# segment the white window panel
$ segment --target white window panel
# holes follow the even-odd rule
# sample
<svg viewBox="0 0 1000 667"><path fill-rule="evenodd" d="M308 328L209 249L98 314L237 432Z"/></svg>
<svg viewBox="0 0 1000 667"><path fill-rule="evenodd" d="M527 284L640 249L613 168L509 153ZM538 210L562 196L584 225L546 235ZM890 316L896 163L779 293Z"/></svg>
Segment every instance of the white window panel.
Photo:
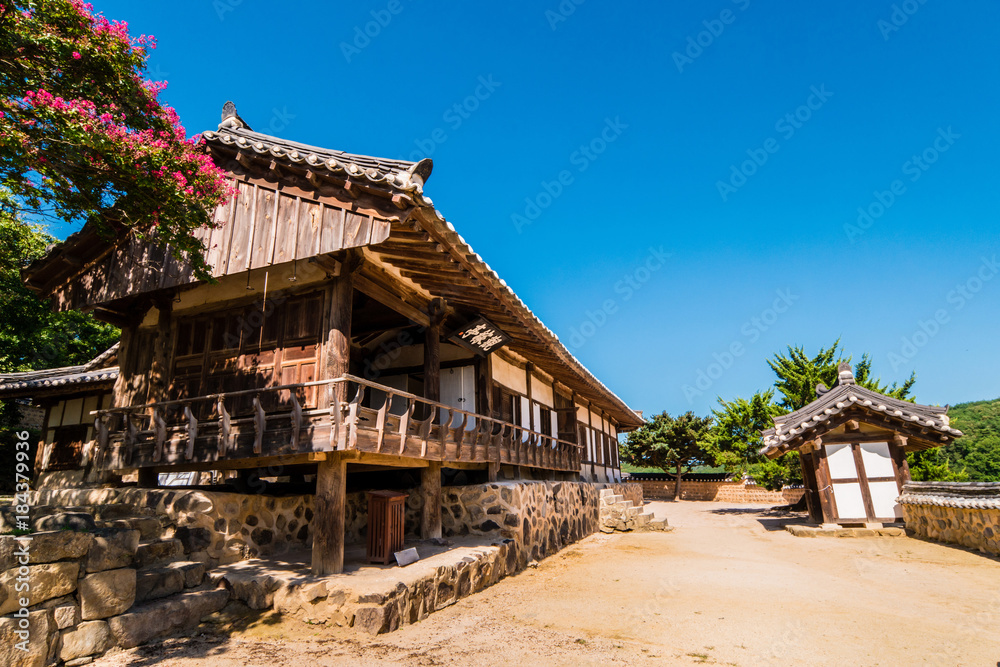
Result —
<svg viewBox="0 0 1000 667"><path fill-rule="evenodd" d="M861 443L862 459L867 478L886 477L894 477L895 474L889 450L889 446L887 442L879 442L875 443Z"/></svg>
<svg viewBox="0 0 1000 667"><path fill-rule="evenodd" d="M895 501L899 496L899 490L895 481L886 481L884 482L874 482L869 484L869 488L876 517L882 518L893 517L902 518L902 510L900 505Z"/></svg>
<svg viewBox="0 0 1000 667"><path fill-rule="evenodd" d="M66 408L63 415L62 424L63 426L80 424L81 422L84 399L82 398L77 398L66 402Z"/></svg>
<svg viewBox="0 0 1000 667"><path fill-rule="evenodd" d="M847 483L833 484L834 497L838 519L866 519L866 513L860 483L853 482Z"/></svg>
<svg viewBox="0 0 1000 667"><path fill-rule="evenodd" d="M846 444L840 444L836 445L825 445L831 479L856 479L858 476L855 462L851 446ZM863 511L861 516L864 516Z"/></svg>
<svg viewBox="0 0 1000 667"><path fill-rule="evenodd" d="M84 402L83 411L81 418L82 423L92 424L96 416L89 414L93 411L97 410L100 398L99 396L95 395L86 398Z"/></svg>

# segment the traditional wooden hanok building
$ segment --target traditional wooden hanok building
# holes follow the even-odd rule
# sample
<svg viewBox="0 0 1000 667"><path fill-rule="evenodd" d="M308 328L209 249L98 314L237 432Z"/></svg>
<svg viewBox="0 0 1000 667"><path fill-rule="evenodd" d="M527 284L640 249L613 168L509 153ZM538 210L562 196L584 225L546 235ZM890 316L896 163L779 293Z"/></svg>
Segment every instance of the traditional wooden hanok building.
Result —
<svg viewBox="0 0 1000 667"><path fill-rule="evenodd" d="M948 444L963 434L948 424L947 407L925 406L889 397L857 385L850 365L842 362L838 368L838 381L831 390L820 384L817 388L818 399L799 410L774 418L775 427L763 432L764 446L759 453L772 459L792 451L799 452L809 514L814 522L833 524L873 524L899 522L903 516L897 500L905 483L911 479L905 454Z"/></svg>
<svg viewBox="0 0 1000 667"><path fill-rule="evenodd" d="M91 414L94 410L111 408L112 394L118 375L117 359L118 345L116 344L86 364L52 369L4 374L0 375L0 400L25 400L28 406L41 408L43 415L40 426L40 437L34 465L36 485L46 486L49 482L65 486L102 482L108 477L93 469L94 418Z"/></svg>
<svg viewBox="0 0 1000 667"><path fill-rule="evenodd" d="M617 434L641 426L641 418L582 366L440 214L422 191L433 165L370 157L304 145L254 132L229 103L218 130L203 134L207 151L234 180L239 192L214 213L216 226L199 230L216 283L197 281L189 264L175 260L167 249L132 235L110 243L86 226L24 271L26 283L60 309L83 309L123 329L112 408L96 413L99 469L124 473L138 469L141 485L155 484L157 473L190 470L258 469L268 465L317 477L313 564L316 573L342 570L345 486L350 473L396 467L420 469L424 537L439 536L442 468L462 470L471 481L517 478L618 481Z"/></svg>

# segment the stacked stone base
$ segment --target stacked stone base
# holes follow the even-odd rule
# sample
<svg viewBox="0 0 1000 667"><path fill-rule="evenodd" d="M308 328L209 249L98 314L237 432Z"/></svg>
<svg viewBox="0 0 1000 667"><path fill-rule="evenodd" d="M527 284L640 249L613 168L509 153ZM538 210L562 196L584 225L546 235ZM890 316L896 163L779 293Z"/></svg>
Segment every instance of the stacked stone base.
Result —
<svg viewBox="0 0 1000 667"><path fill-rule="evenodd" d="M641 496L637 506L634 501L616 493L616 489L610 488L600 490L600 531L604 533L623 532L643 530L650 531L669 531L673 529L669 526L666 518L657 520L652 513L643 511Z"/></svg>
<svg viewBox="0 0 1000 667"><path fill-rule="evenodd" d="M60 508L43 506L31 508L31 534L22 538L7 534L0 538L0 664L15 667L51 664L83 665L114 646L129 647L197 625L202 616L221 609L229 600L228 590L215 590L205 579L209 559L198 560L207 538L166 525L156 516L126 505ZM2 527L6 532L17 526L6 507Z"/></svg>
<svg viewBox="0 0 1000 667"><path fill-rule="evenodd" d="M290 618L314 625L331 625L354 628L375 635L393 631L404 625L415 623L463 598L480 591L525 568L514 540L501 540L490 545L476 546L461 546L427 557L428 546L416 545L423 558L404 568L385 569L375 574L348 574L318 579L287 570L262 572L257 568L243 570L240 564L222 567L212 575L213 580L230 590L233 598L256 610L272 609Z"/></svg>
<svg viewBox="0 0 1000 667"><path fill-rule="evenodd" d="M799 537L906 537L904 528L892 526L886 526L875 528L867 528L832 526L831 527L819 526L787 525L786 530L793 535Z"/></svg>
<svg viewBox="0 0 1000 667"><path fill-rule="evenodd" d="M994 555L1000 555L1000 483L968 483L913 482L905 484L899 502L902 507L907 529L912 530L915 535L934 540L956 544Z"/></svg>

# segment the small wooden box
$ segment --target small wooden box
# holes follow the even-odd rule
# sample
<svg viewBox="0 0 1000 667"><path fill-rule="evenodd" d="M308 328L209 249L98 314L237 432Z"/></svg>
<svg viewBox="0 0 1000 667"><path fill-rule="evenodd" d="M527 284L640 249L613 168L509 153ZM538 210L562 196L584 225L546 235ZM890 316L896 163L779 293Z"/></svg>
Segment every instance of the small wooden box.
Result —
<svg viewBox="0 0 1000 667"><path fill-rule="evenodd" d="M368 502L367 557L369 563L389 564L394 557L393 553L402 549L404 541L404 527L405 503L408 493L393 491L368 491Z"/></svg>

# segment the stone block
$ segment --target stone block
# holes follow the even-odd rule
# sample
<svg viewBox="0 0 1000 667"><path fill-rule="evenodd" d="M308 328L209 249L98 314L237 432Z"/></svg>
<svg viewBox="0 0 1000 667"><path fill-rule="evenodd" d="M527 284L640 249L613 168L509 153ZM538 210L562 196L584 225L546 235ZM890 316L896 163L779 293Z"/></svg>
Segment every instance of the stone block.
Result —
<svg viewBox="0 0 1000 667"><path fill-rule="evenodd" d="M90 514L85 512L57 512L46 516L38 516L32 522L33 532L68 530L89 532L93 532L96 528L94 517Z"/></svg>
<svg viewBox="0 0 1000 667"><path fill-rule="evenodd" d="M182 570L166 567L158 567L138 571L136 575L135 598L138 603L165 597L178 593L184 589L185 579Z"/></svg>
<svg viewBox="0 0 1000 667"><path fill-rule="evenodd" d="M397 605L391 603L383 606L360 606L355 613L354 626L372 635L378 635L398 629L400 620L400 615Z"/></svg>
<svg viewBox="0 0 1000 667"><path fill-rule="evenodd" d="M135 555L135 563L137 568L142 568L161 563L164 563L179 559L183 554L183 548L180 540L172 539L164 539L155 541L139 544Z"/></svg>
<svg viewBox="0 0 1000 667"><path fill-rule="evenodd" d="M140 535L140 540L152 540L159 539L163 533L163 527L158 518L142 516L144 517L130 517L122 519L118 519L108 523L108 527L119 530L138 530Z"/></svg>
<svg viewBox="0 0 1000 667"><path fill-rule="evenodd" d="M108 623L101 620L95 620L82 623L76 627L63 633L61 640L61 648L59 652L59 658L63 661L68 661L84 657L101 654L111 646L112 639Z"/></svg>
<svg viewBox="0 0 1000 667"><path fill-rule="evenodd" d="M81 613L79 606L75 604L63 604L51 609L52 615L52 620L56 629L66 629L78 624L82 620Z"/></svg>
<svg viewBox="0 0 1000 667"><path fill-rule="evenodd" d="M207 528L201 527L181 526L175 531L174 538L179 540L185 553L197 552L203 550L212 544L212 534Z"/></svg>
<svg viewBox="0 0 1000 667"><path fill-rule="evenodd" d="M50 626L46 609L28 613L28 639L18 633L23 632L19 624L20 619L10 617L0 618L0 664L9 667L42 667L45 663L48 655ZM23 651L18 645L28 649Z"/></svg>
<svg viewBox="0 0 1000 667"><path fill-rule="evenodd" d="M90 533L83 533L70 530L58 530L38 533L33 534L29 549L29 563L47 563L80 558L87 554L95 537Z"/></svg>
<svg viewBox="0 0 1000 667"><path fill-rule="evenodd" d="M32 605L69 594L77 589L77 582L80 566L75 562L61 562L26 566L28 570L28 581L30 585L30 599ZM10 568L0 576L0 615L6 615L20 608L19 600L25 594L15 590L19 568Z"/></svg>
<svg viewBox="0 0 1000 667"><path fill-rule="evenodd" d="M94 620L110 617L128 610L134 604L136 597L136 570L129 568L123 568L89 574L80 581L81 616L83 620Z"/></svg>
<svg viewBox="0 0 1000 667"><path fill-rule="evenodd" d="M111 530L95 536L85 564L86 572L96 572L119 568L129 567L133 565L135 554L139 544L140 534L138 530L130 529L126 530Z"/></svg>
<svg viewBox="0 0 1000 667"><path fill-rule="evenodd" d="M155 639L196 626L206 616L222 609L230 599L229 592L223 588L212 590L194 591L139 606L127 613L111 618L108 622L116 643L123 648L131 648Z"/></svg>
<svg viewBox="0 0 1000 667"><path fill-rule="evenodd" d="M204 578L206 571L206 566L203 562L195 561L183 561L171 563L166 567L179 571L183 575L184 581L185 588L192 588L201 584Z"/></svg>

